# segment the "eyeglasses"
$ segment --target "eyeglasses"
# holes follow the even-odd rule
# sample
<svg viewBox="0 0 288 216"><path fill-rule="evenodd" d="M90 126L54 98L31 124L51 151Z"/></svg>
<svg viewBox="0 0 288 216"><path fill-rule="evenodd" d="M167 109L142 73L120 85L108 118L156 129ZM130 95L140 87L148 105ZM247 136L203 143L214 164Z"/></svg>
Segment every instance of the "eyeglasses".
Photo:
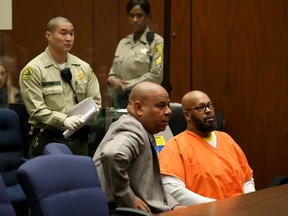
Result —
<svg viewBox="0 0 288 216"><path fill-rule="evenodd" d="M192 110L196 110L198 112L205 112L208 107L210 111L211 110L214 110L215 108L215 104L211 103L209 103L205 105L203 104L195 106L189 109L187 109L187 111Z"/></svg>

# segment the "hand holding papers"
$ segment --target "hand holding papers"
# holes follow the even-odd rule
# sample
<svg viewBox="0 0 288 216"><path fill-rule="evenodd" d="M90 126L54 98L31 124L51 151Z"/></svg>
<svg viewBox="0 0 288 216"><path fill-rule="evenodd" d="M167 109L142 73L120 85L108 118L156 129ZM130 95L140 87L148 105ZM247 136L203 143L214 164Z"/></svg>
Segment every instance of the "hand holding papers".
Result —
<svg viewBox="0 0 288 216"><path fill-rule="evenodd" d="M82 116L83 115L78 116L80 115L72 115L74 116L69 116L64 120L63 124L66 129L72 129L70 130L81 128L83 126L84 122L85 121L81 118Z"/></svg>
<svg viewBox="0 0 288 216"><path fill-rule="evenodd" d="M68 116L79 115L81 115L84 122L84 124L88 123L91 119L97 116L99 112L99 109L96 104L91 97L90 97L86 99L77 104L73 107L65 112ZM78 130L72 130L68 129L63 132L64 137L67 138L77 131Z"/></svg>

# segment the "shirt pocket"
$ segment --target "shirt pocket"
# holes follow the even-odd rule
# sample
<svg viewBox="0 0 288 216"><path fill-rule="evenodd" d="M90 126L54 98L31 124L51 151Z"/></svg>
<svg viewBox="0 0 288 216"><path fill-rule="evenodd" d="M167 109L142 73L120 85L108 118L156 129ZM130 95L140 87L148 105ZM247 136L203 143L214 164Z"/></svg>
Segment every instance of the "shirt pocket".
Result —
<svg viewBox="0 0 288 216"><path fill-rule="evenodd" d="M62 109L62 105L61 101L65 101L63 99L63 91L64 91L62 86L60 85L48 85L43 88L43 90L44 100L46 105L53 110L58 110Z"/></svg>
<svg viewBox="0 0 288 216"><path fill-rule="evenodd" d="M135 53L134 59L134 63L137 64L150 64L150 58L148 54L140 53Z"/></svg>
<svg viewBox="0 0 288 216"><path fill-rule="evenodd" d="M150 60L148 55L147 54L143 54L139 53L135 55L133 63L130 67L131 67L132 71L134 71L134 74L135 78L136 78L143 75L144 74L150 71Z"/></svg>

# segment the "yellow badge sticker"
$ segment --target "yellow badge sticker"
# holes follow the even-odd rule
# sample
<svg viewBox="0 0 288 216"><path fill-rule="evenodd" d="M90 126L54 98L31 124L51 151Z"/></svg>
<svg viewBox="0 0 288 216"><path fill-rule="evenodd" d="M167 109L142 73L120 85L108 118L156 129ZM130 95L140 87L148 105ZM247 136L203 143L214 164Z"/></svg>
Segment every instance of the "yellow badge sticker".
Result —
<svg viewBox="0 0 288 216"><path fill-rule="evenodd" d="M157 136L155 135L154 137L156 142L156 146L163 146L167 143L166 142L163 136Z"/></svg>
<svg viewBox="0 0 288 216"><path fill-rule="evenodd" d="M163 52L163 43L160 43L156 44L156 45L154 49L154 52L157 54L162 54Z"/></svg>
<svg viewBox="0 0 288 216"><path fill-rule="evenodd" d="M27 67L25 68L24 68L21 74L21 80L26 80L30 78L32 75L33 77L34 71L35 70L31 67Z"/></svg>
<svg viewBox="0 0 288 216"><path fill-rule="evenodd" d="M82 71L80 70L77 75L77 80L84 80L84 75Z"/></svg>
<svg viewBox="0 0 288 216"><path fill-rule="evenodd" d="M155 61L156 66L158 66L162 64L162 56L159 56Z"/></svg>

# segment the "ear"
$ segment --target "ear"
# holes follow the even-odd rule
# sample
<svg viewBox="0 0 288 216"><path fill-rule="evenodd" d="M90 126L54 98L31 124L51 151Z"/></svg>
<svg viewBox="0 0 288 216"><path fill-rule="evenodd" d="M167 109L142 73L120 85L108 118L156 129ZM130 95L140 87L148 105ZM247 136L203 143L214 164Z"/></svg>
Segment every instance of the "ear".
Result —
<svg viewBox="0 0 288 216"><path fill-rule="evenodd" d="M191 119L190 113L188 111L184 111L183 114L186 120L190 121Z"/></svg>
<svg viewBox="0 0 288 216"><path fill-rule="evenodd" d="M46 30L45 35L46 38L49 42L51 40L51 36L52 36L51 32L47 31Z"/></svg>
<svg viewBox="0 0 288 216"><path fill-rule="evenodd" d="M134 104L134 110L136 115L140 117L143 115L143 105L140 101L136 101Z"/></svg>

